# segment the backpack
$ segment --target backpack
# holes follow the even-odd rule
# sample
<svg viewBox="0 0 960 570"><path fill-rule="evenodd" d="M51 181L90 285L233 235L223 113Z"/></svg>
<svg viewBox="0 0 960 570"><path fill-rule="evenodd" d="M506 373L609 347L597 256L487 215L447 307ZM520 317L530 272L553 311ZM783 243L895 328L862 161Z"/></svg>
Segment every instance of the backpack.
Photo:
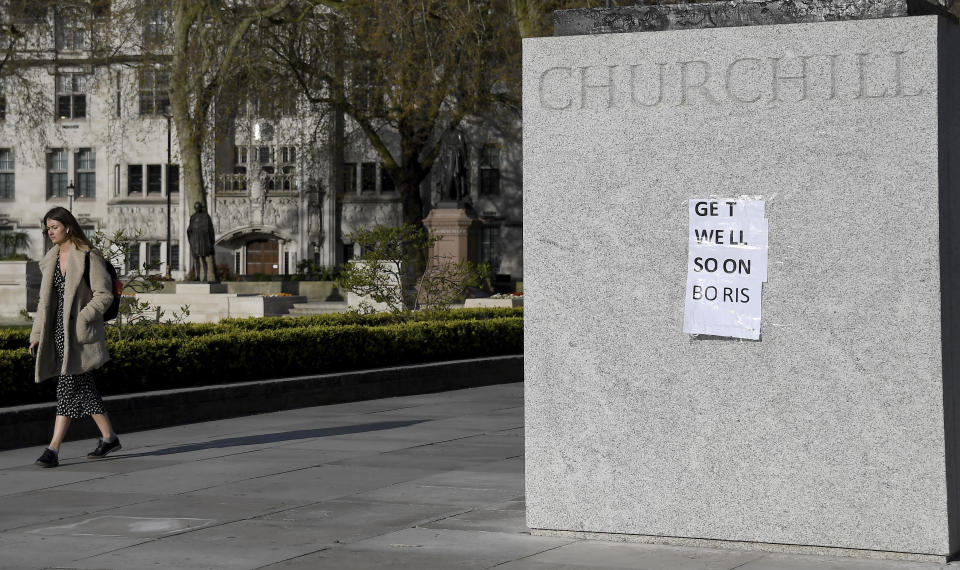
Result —
<svg viewBox="0 0 960 570"><path fill-rule="evenodd" d="M122 296L123 284L118 278L115 267L111 264L105 261L106 268L112 279L112 288L113 300L103 315L103 320L106 321L112 320L117 317L119 310ZM90 288L90 279L89 275L90 267L90 253L88 250L85 255L84 280L85 284Z"/></svg>

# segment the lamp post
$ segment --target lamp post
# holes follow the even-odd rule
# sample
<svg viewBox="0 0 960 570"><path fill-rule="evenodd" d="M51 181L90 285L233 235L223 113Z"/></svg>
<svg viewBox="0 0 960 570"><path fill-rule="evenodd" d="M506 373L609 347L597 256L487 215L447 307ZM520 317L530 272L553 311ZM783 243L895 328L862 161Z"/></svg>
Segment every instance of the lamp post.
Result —
<svg viewBox="0 0 960 570"><path fill-rule="evenodd" d="M168 111L165 115L167 123L167 156L165 168L165 182L166 204L167 208L166 217L166 277L171 277L171 209L170 176L171 148L171 115Z"/></svg>
<svg viewBox="0 0 960 570"><path fill-rule="evenodd" d="M75 188L72 180L68 183L67 189L67 196L69 200L69 210L72 214L72 209L75 192Z"/></svg>

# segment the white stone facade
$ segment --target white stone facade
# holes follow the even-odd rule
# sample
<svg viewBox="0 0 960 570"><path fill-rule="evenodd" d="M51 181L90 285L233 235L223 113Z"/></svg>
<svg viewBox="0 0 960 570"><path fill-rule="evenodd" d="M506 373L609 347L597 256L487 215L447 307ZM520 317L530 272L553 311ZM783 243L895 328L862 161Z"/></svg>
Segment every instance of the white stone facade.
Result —
<svg viewBox="0 0 960 570"><path fill-rule="evenodd" d="M138 245L124 261L123 271L148 261L160 261L159 272L166 273L168 261L174 277L186 277L191 263L183 219L193 213L193 204L184 204L176 130L164 115L166 90L145 88L139 65L130 64L88 65L85 51L64 52L49 48L53 60L68 59L79 65L47 65L31 70L31 84L45 96L46 104L31 108L49 107L49 120L41 120L41 129L27 129L20 114L23 103L11 88L0 91L6 100L0 130L0 230L28 232L30 240L26 253L33 259L41 258L47 246L40 230L42 215L54 206L70 207L87 231L139 233ZM205 208L215 222L218 263L238 274L291 274L301 260L311 260L324 267L337 266L357 253L345 234L377 224L398 225L402 220L402 201L371 146L347 120L347 139L343 159L346 169L344 188L330 192L330 159L324 125L317 126L320 118L301 114L266 120L245 112L227 128L228 136L209 143L203 161L208 201ZM483 223L483 261L491 262L494 272L522 279L521 234L521 181L519 144L486 135L483 127L466 127L470 167L469 202ZM441 164L421 186L425 204L436 203L445 173ZM168 260L167 187L172 203L169 220L170 252ZM66 187L73 184L75 198L67 198ZM167 175L169 130L171 171ZM51 27L61 25L50 16Z"/></svg>

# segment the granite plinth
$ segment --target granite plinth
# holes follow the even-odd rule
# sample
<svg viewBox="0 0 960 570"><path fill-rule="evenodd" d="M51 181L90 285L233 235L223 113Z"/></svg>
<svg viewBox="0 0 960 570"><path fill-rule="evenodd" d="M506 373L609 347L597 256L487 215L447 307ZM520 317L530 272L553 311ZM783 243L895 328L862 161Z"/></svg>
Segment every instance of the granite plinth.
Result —
<svg viewBox="0 0 960 570"><path fill-rule="evenodd" d="M136 295L137 300L149 302L152 310L158 309L162 311L165 318L170 318L176 313L181 313L181 308L187 306L190 314L184 316L184 322L207 323L214 323L226 318L241 318L288 315L295 304L307 302L306 296L292 295L274 296L266 295L227 293L227 285L220 283L177 283L175 294L163 293L141 293Z"/></svg>
<svg viewBox="0 0 960 570"><path fill-rule="evenodd" d="M542 530L653 536L948 556L960 549L957 420L960 229L958 116L960 31L937 15L906 18L531 39L524 40L524 181L526 484L529 527ZM760 342L697 338L682 333L687 256L687 200L744 196L765 201L769 228L769 280L764 284Z"/></svg>
<svg viewBox="0 0 960 570"><path fill-rule="evenodd" d="M553 15L554 36L692 29L855 20L923 15L938 15L956 23L957 19L944 5L926 0L732 0L715 2L642 5L611 8L591 8L556 11Z"/></svg>
<svg viewBox="0 0 960 570"><path fill-rule="evenodd" d="M176 283L176 294L215 294L226 293L228 292L227 285L222 283L189 282Z"/></svg>
<svg viewBox="0 0 960 570"><path fill-rule="evenodd" d="M0 316L9 319L21 319L21 311L36 311L41 277L38 263L34 261L0 261Z"/></svg>

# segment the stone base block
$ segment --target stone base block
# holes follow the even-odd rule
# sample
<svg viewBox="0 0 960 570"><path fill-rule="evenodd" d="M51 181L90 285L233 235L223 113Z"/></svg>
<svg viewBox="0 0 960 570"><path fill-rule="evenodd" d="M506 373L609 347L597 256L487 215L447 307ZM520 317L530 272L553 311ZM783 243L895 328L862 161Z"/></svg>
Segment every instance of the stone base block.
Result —
<svg viewBox="0 0 960 570"><path fill-rule="evenodd" d="M960 28L933 15L874 20L524 39L523 122L525 329L526 481L527 522L531 528L608 535L662 536L946 557L960 551L960 218L960 48ZM762 284L761 337L757 342L683 334L690 199L762 199L769 223L768 280Z"/></svg>

